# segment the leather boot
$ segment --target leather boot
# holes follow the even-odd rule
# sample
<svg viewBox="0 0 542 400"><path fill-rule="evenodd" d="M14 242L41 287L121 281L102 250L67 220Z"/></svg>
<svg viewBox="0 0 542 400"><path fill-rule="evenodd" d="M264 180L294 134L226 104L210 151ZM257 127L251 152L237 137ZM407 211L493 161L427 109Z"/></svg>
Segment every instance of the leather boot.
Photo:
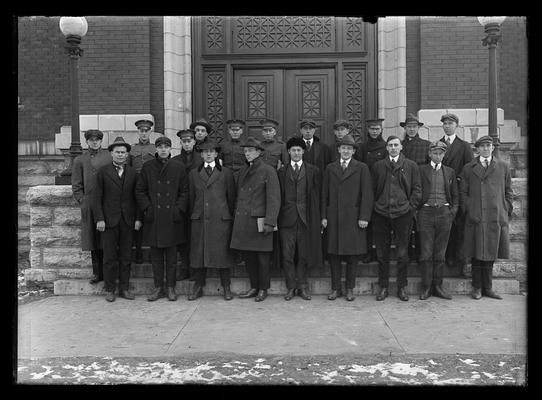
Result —
<svg viewBox="0 0 542 400"><path fill-rule="evenodd" d="M114 302L116 297L114 291L108 291L105 298L107 302Z"/></svg>
<svg viewBox="0 0 542 400"><path fill-rule="evenodd" d="M119 291L119 297L126 298L124 299L130 300L134 300L135 298L135 296L127 289L125 290Z"/></svg>
<svg viewBox="0 0 542 400"><path fill-rule="evenodd" d="M295 295L295 289L288 289L287 293L284 297L284 298L286 301L290 301Z"/></svg>
<svg viewBox="0 0 542 400"><path fill-rule="evenodd" d="M445 299L451 300L452 298L452 296L447 293L441 286L442 285L436 285L433 290L433 294L438 297Z"/></svg>
<svg viewBox="0 0 542 400"><path fill-rule="evenodd" d="M422 300L424 300L430 297L431 297L431 287L429 287L422 291L422 293L420 295L419 299Z"/></svg>
<svg viewBox="0 0 542 400"><path fill-rule="evenodd" d="M338 297L341 297L342 295L341 291L339 290L332 290L332 291L328 296L328 300L334 300Z"/></svg>
<svg viewBox="0 0 542 400"><path fill-rule="evenodd" d="M480 288L476 289L477 288L473 288L472 294L472 298L477 300L481 299L482 295L481 290Z"/></svg>
<svg viewBox="0 0 542 400"><path fill-rule="evenodd" d="M227 301L232 300L233 298L230 288L230 286L224 286L224 299Z"/></svg>
<svg viewBox="0 0 542 400"><path fill-rule="evenodd" d="M177 295L176 295L174 287L167 287L167 297L169 301L176 301L177 299Z"/></svg>
<svg viewBox="0 0 542 400"><path fill-rule="evenodd" d="M311 300L311 296L306 288L300 288L302 289L298 289L298 293L297 293L302 299L307 300Z"/></svg>
<svg viewBox="0 0 542 400"><path fill-rule="evenodd" d="M399 288L397 294L398 298L402 301L408 301L409 299L409 298L406 292L404 286L403 288Z"/></svg>
<svg viewBox="0 0 542 400"><path fill-rule="evenodd" d="M159 299L160 298L164 297L164 291L162 287L157 287L159 288L155 288L152 293L151 293L147 299L149 301L155 301Z"/></svg>
<svg viewBox="0 0 542 400"><path fill-rule="evenodd" d="M482 289L482 294L483 296L492 298L502 300L502 297L496 293L491 289Z"/></svg>
<svg viewBox="0 0 542 400"><path fill-rule="evenodd" d="M268 294L267 295L267 290L263 289L261 291L260 289L255 299L256 302L260 302L266 299Z"/></svg>
<svg viewBox="0 0 542 400"><path fill-rule="evenodd" d="M346 289L346 297L345 297L347 301L353 301L355 298L353 294L353 289Z"/></svg>
<svg viewBox="0 0 542 400"><path fill-rule="evenodd" d="M195 300L203 295L203 290L201 286L199 286L195 285L191 294L189 294L188 299L190 301L191 301Z"/></svg>
<svg viewBox="0 0 542 400"><path fill-rule="evenodd" d="M388 288L381 288L379 292L376 297L376 300L379 301L383 301L388 295Z"/></svg>
<svg viewBox="0 0 542 400"><path fill-rule="evenodd" d="M247 291L240 294L239 293L239 298L247 298L256 297L258 290L254 288L252 288Z"/></svg>

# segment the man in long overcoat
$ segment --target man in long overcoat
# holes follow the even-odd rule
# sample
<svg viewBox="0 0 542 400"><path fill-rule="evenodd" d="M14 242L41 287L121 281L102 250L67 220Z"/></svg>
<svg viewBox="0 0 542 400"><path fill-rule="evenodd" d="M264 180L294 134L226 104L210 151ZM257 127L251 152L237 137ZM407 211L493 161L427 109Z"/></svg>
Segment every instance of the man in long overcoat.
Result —
<svg viewBox="0 0 542 400"><path fill-rule="evenodd" d="M136 189L136 197L140 210L144 212L143 239L143 245L151 246L151 258L155 289L148 298L150 302L164 296L164 256L165 258L166 282L167 297L171 301L176 301L175 286L176 282L175 271L177 256L176 246L185 241L185 233L184 220L188 204L188 177L183 164L170 160L171 141L166 135L156 139L155 144L157 151L156 158L147 162L143 165Z"/></svg>
<svg viewBox="0 0 542 400"><path fill-rule="evenodd" d="M328 165L324 174L321 205L322 215L322 228L327 229L328 245L328 252L331 264L332 290L328 297L329 300L334 300L342 295L341 286L341 255L347 259L346 274L346 300L350 301L354 300L353 291L355 284L355 269L360 256L367 252L366 229L371 218L373 203L373 193L370 172L366 164L354 159L353 155L357 147L352 137L348 134L338 143L341 159L333 162Z"/></svg>
<svg viewBox="0 0 542 400"><path fill-rule="evenodd" d="M305 119L300 122L300 130L301 138L305 141L306 147L303 153L303 160L319 168L321 174L323 174L327 165L332 161L330 155L328 146L321 142L320 138L315 135L316 127L316 123L311 119Z"/></svg>
<svg viewBox="0 0 542 400"><path fill-rule="evenodd" d="M281 190L281 208L279 214L278 226L281 243L282 266L285 274L287 290L285 300L290 301L297 294L305 300L311 300L307 277L309 268L320 268L322 264L322 251L320 203L321 187L321 174L318 168L302 159L306 146L304 140L294 136L288 140L287 147L290 157L290 162L278 170L278 174ZM297 249L298 260L297 267L294 262Z"/></svg>
<svg viewBox="0 0 542 400"><path fill-rule="evenodd" d="M497 258L502 259L509 258L509 222L513 209L513 195L510 170L505 162L493 156L494 145L491 136L483 136L474 145L479 148L480 156L464 166L460 181L460 206L465 214L464 253L466 257L472 257L472 283L473 289L472 298L479 299L483 296L500 299L502 298L492 290L492 271L494 262Z"/></svg>
<svg viewBox="0 0 542 400"><path fill-rule="evenodd" d="M103 280L103 252L100 234L96 229L92 208L92 198L96 185L96 177L98 169L103 166L112 162L110 151L101 148L103 137L103 133L96 129L86 130L84 136L88 146L88 151L75 158L72 169L71 181L73 196L76 201L80 206L81 210L81 244L82 250L86 251L90 250L91 254L93 275L89 283L94 284Z"/></svg>
<svg viewBox="0 0 542 400"><path fill-rule="evenodd" d="M195 274L195 285L187 300L194 300L202 295L205 284L207 268L218 268L225 300L232 300L231 287L230 268L234 266L234 260L230 245L236 194L236 189L232 171L226 167L221 166L217 159L220 146L210 139L200 146L201 153L204 163L197 168L192 170L189 175L189 214L191 221L191 229L190 266Z"/></svg>
<svg viewBox="0 0 542 400"><path fill-rule="evenodd" d="M454 114L443 114L441 120L445 134L440 140L447 144L447 150L442 163L454 169L458 182L460 186L460 178L462 170L465 165L473 160L474 156L471 144L458 137L455 132L459 123L459 118ZM463 274L466 264L466 257L463 253L463 239L465 219L463 212L460 207L453 222L446 251L446 263L451 267L455 267L460 274Z"/></svg>
<svg viewBox="0 0 542 400"><path fill-rule="evenodd" d="M262 155L264 148L256 138L249 137L242 146L244 148L247 164L240 172L237 190L237 202L231 242L231 248L243 251L247 270L249 276L251 288L238 297L243 298L255 297L255 301L263 301L267 296L267 290L270 286L270 275L269 268L271 252L273 251L273 231L277 224L277 220L281 203L280 194L280 186L276 170L263 160Z"/></svg>
<svg viewBox="0 0 542 400"><path fill-rule="evenodd" d="M96 223L96 229L102 233L104 257L104 280L107 301L111 302L115 300L116 281L118 278L118 296L131 300L136 297L129 291L129 283L133 233L139 231L142 225L140 213L137 206L135 192L137 177L136 169L126 163L131 146L124 141L122 137L118 137L107 147L111 153L113 162L100 168L97 175L97 184L93 204L94 215Z"/></svg>

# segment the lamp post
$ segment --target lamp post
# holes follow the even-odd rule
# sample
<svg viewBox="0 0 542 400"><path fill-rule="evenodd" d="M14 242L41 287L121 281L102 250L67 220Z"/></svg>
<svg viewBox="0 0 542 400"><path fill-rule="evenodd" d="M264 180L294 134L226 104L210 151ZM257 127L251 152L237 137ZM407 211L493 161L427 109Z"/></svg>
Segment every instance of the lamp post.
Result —
<svg viewBox="0 0 542 400"><path fill-rule="evenodd" d="M66 160L66 169L62 171L59 175L55 177L55 185L71 185L71 180L73 161L82 151L80 140L79 107L78 61L84 51L79 46L83 37L87 33L88 27L87 20L83 17L62 17L59 22L60 30L66 38L67 43L66 50L69 56L70 62L71 105L71 144L69 150L69 155Z"/></svg>
<svg viewBox="0 0 542 400"><path fill-rule="evenodd" d="M499 145L498 129L497 126L497 73L496 56L497 44L501 38L500 27L506 18L502 16L491 16L489 17L478 17L478 21L484 28L486 36L482 41L483 45L488 47L489 53L489 78L488 93L489 97L488 102L488 133L492 138L496 153Z"/></svg>

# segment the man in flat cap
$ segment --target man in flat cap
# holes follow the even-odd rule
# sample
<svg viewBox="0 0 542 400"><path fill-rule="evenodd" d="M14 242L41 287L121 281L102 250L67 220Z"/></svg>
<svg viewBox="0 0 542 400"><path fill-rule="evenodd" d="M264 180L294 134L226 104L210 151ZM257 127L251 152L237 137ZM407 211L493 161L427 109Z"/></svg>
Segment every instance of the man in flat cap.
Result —
<svg viewBox="0 0 542 400"><path fill-rule="evenodd" d="M372 170L374 164L378 161L386 158L387 154L386 147L386 142L382 137L382 126L384 119L367 119L366 121L367 137L365 142L361 144L359 151L360 155L359 159L363 162ZM377 261L376 246L374 236L373 224L369 224L367 231L367 237L369 248L367 254L362 261L366 263Z"/></svg>
<svg viewBox="0 0 542 400"><path fill-rule="evenodd" d="M492 290L492 273L494 261L498 258L503 259L509 258L509 222L513 209L513 195L510 170L507 163L493 156L494 145L491 136L483 136L476 141L475 145L479 151L480 155L464 166L459 183L460 201L460 206L463 210L466 218L464 236L464 253L466 257L472 257L472 297L477 300L484 296L497 299L502 298Z"/></svg>
<svg viewBox="0 0 542 400"><path fill-rule="evenodd" d="M204 143L213 130L211 125L204 118L200 118L190 124L189 128L195 132L196 150L198 145Z"/></svg>
<svg viewBox="0 0 542 400"><path fill-rule="evenodd" d="M347 135L337 144L341 159L331 163L327 166L324 174L321 205L322 215L322 228L327 230L327 249L331 265L332 291L328 296L328 300L334 300L342 295L341 282L341 257L346 258L346 301L354 301L355 273L357 264L361 255L367 252L366 229L370 221L373 204L373 193L370 173L369 169L365 163L352 159L357 147L352 136Z"/></svg>
<svg viewBox="0 0 542 400"><path fill-rule="evenodd" d="M109 164L112 160L110 152L102 148L103 133L96 129L86 130L84 136L89 150L76 157L73 164L71 180L73 197L79 205L81 209L81 242L82 250L91 252L93 274L90 283L95 284L103 280L103 254L102 241L99 233L96 229L92 208L92 197L94 193L96 185L96 177L98 169L103 166Z"/></svg>
<svg viewBox="0 0 542 400"><path fill-rule="evenodd" d="M402 152L405 156L407 158L415 162L420 166L429 163L430 159L429 154L429 150L430 142L419 137L418 131L420 127L424 125L414 114L408 114L404 122L400 122L400 126L404 128L405 134L402 144L403 147ZM411 261L414 260L418 261L420 253L420 240L419 233L416 229L416 223L413 222L409 245L409 257Z"/></svg>
<svg viewBox="0 0 542 400"><path fill-rule="evenodd" d="M176 279L177 245L186 241L184 222L188 204L188 178L185 167L182 163L170 160L171 140L164 135L155 139L156 153L155 159L146 162L143 166L136 187L136 197L140 210L144 212L143 244L150 247L152 268L155 288L148 298L148 301L154 301L167 295L169 301L175 301L177 297L175 291ZM164 268L166 289L164 290Z"/></svg>
<svg viewBox="0 0 542 400"><path fill-rule="evenodd" d="M135 125L138 131L139 138L138 143L132 145L127 162L131 166L135 168L138 175L139 175L143 164L148 161L154 159L155 153L155 145L150 141L150 137L154 123L150 120L144 119L135 121ZM140 265L143 261L142 242L142 229L134 232L134 239L136 250L136 257L135 262Z"/></svg>
<svg viewBox="0 0 542 400"><path fill-rule="evenodd" d="M137 179L137 173L135 168L126 163L131 147L122 137L118 137L108 147L112 157L112 162L103 166L98 170L96 190L93 201L93 206L96 229L102 233L102 237L104 256L104 276L106 296L106 300L112 303L115 299L116 282L118 278L118 295L132 301L135 297L129 290L129 283L133 232L139 231L142 226L142 216L137 206L135 192Z"/></svg>
<svg viewBox="0 0 542 400"><path fill-rule="evenodd" d="M287 163L290 158L286 149L286 144L281 139L276 137L277 131L279 123L271 118L266 118L259 121L262 126L262 132L263 140L261 141L261 145L265 151L262 154L263 160L277 170L283 165Z"/></svg>
<svg viewBox="0 0 542 400"><path fill-rule="evenodd" d="M311 119L305 119L301 121L299 125L301 137L304 141L306 145L306 148L303 153L303 160L319 168L321 174L323 174L327 165L331 162L331 158L328 146L327 146L321 142L319 137L315 135L317 124Z"/></svg>
<svg viewBox="0 0 542 400"><path fill-rule="evenodd" d="M442 164L442 160L446 151L447 145L439 140L430 143L429 155L431 160L429 164L419 165L422 189L422 196L418 210L417 221L419 226L420 248L420 264L422 271L422 292L419 299L424 300L433 295L446 299L453 298L442 288L443 278L443 272L445 261L445 252L452 223L459 205L459 197L457 181L454 170Z"/></svg>
<svg viewBox="0 0 542 400"><path fill-rule="evenodd" d="M226 121L229 137L221 142L221 150L219 156L222 161L222 164L233 171L236 184L238 178L240 169L245 165L246 160L243 149L241 146L243 140L243 136L245 125L245 121L238 119L231 119Z"/></svg>
<svg viewBox="0 0 542 400"><path fill-rule="evenodd" d="M194 300L202 296L206 280L206 273L208 268L214 268L218 269L223 290L224 299L229 300L233 299L230 287L230 271L234 264L233 250L230 249L230 244L236 196L236 189L232 171L228 168L220 165L217 158L221 147L213 140L210 139L200 145L201 157L205 162L189 172L189 213L191 224L190 266L195 276L195 284L192 291L188 296L188 300Z"/></svg>
<svg viewBox="0 0 542 400"><path fill-rule="evenodd" d="M390 247L392 231L395 235L397 258L397 295L401 301L409 301L406 291L407 283L408 251L408 244L413 218L421 198L421 187L419 170L416 163L406 158L401 152L401 142L398 137L392 135L387 138L387 150L388 156L384 159L378 161L373 165L372 174L375 198L374 209L372 216L373 231L377 250L379 284L380 290L376 297L376 301L382 301L388 296L389 276Z"/></svg>
<svg viewBox="0 0 542 400"><path fill-rule="evenodd" d="M454 169L457 178L459 181L461 172L464 166L473 160L474 156L471 144L456 136L455 132L459 123L459 118L454 114L449 113L442 115L441 120L445 136L439 140L447 144L447 150L443 159L442 163ZM460 274L464 274L464 270L466 266L466 259L463 253L463 234L465 221L465 217L461 209L459 209L453 222L446 252L446 262L449 267L457 269Z"/></svg>
<svg viewBox="0 0 542 400"><path fill-rule="evenodd" d="M242 298L255 297L255 301L263 301L267 296L267 291L270 286L270 274L269 270L271 253L273 249L273 232L277 224L277 220L281 203L280 192L280 186L276 170L263 160L262 155L264 148L257 139L250 137L243 143L243 146L247 163L240 172L237 188L237 200L230 248L244 251L243 255L250 281L251 288L238 296Z"/></svg>
<svg viewBox="0 0 542 400"><path fill-rule="evenodd" d="M278 224L281 246L282 265L286 279L287 293L284 299L289 301L297 294L305 300L311 300L308 282L308 268L322 268L322 245L320 224L321 218L320 212L321 174L319 169L314 165L303 161L303 157L306 147L305 140L294 136L287 141L287 147L290 158L290 162L278 170L281 193L281 206L278 220ZM297 266L294 260L297 252Z"/></svg>

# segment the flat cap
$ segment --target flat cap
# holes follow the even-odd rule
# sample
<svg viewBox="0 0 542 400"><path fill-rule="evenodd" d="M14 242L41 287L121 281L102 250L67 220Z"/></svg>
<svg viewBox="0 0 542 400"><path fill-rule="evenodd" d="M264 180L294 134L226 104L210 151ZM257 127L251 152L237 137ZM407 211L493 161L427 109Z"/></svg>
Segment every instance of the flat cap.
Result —
<svg viewBox="0 0 542 400"><path fill-rule="evenodd" d="M191 129L183 129L185 130L180 130L177 132L177 136L182 139L184 137L189 137L194 138L195 136L195 131Z"/></svg>
<svg viewBox="0 0 542 400"><path fill-rule="evenodd" d="M302 119L304 120L300 121L299 127L302 128L307 125L311 127L312 128L316 128L316 123L311 119Z"/></svg>
<svg viewBox="0 0 542 400"><path fill-rule="evenodd" d="M253 147L259 149L263 151L265 150L262 146L260 141L253 137L248 137L244 143L239 146L242 147Z"/></svg>
<svg viewBox="0 0 542 400"><path fill-rule="evenodd" d="M238 126L242 127L246 124L244 120L236 118L234 118L226 121L226 123L228 127L233 126Z"/></svg>
<svg viewBox="0 0 542 400"><path fill-rule="evenodd" d="M339 147L342 145L346 145L353 146L356 150L358 147L358 146L355 142L354 138L350 135L345 135L341 140L337 142L337 147Z"/></svg>
<svg viewBox="0 0 542 400"><path fill-rule="evenodd" d="M293 136L287 141L286 146L287 150L291 149L290 148L295 146L300 147L304 150L306 150L306 145L305 141L301 138L297 136Z"/></svg>
<svg viewBox="0 0 542 400"><path fill-rule="evenodd" d="M269 118L265 118L259 121L259 122L262 126L262 128L269 127L277 128L279 125L278 121Z"/></svg>
<svg viewBox="0 0 542 400"><path fill-rule="evenodd" d="M443 122L448 119L453 121L457 123L457 124L459 123L459 119L456 114L448 113L443 115L442 114L440 121Z"/></svg>
<svg viewBox="0 0 542 400"><path fill-rule="evenodd" d="M376 119L367 119L366 121L366 125L367 127L374 126L378 126L382 127L382 122L383 124L384 119L378 118Z"/></svg>
<svg viewBox="0 0 542 400"><path fill-rule="evenodd" d="M168 137L164 136L159 136L155 141L155 147L157 147L161 145L161 144L165 144L170 147L171 147L172 143L170 139Z"/></svg>
<svg viewBox="0 0 542 400"><path fill-rule="evenodd" d="M484 143L488 143L493 144L493 138L490 136L488 135L478 138L474 145L477 147Z"/></svg>
<svg viewBox="0 0 542 400"><path fill-rule="evenodd" d="M446 143L439 140L438 140L430 143L429 149L431 150L438 149L445 151L447 150L447 145Z"/></svg>
<svg viewBox="0 0 542 400"><path fill-rule="evenodd" d="M190 129L194 129L197 126L204 126L209 134L212 130L212 126L203 118L201 118L191 123L189 127Z"/></svg>
<svg viewBox="0 0 542 400"><path fill-rule="evenodd" d="M85 136L85 140L87 140L92 137L95 137L101 140L103 139L103 132L97 129L90 129L86 131L85 130L84 138Z"/></svg>
<svg viewBox="0 0 542 400"><path fill-rule="evenodd" d="M342 126L348 128L346 129L351 129L352 127L352 126L347 120L339 119L340 120L336 120L333 124L333 129L337 129Z"/></svg>
<svg viewBox="0 0 542 400"><path fill-rule="evenodd" d="M215 149L217 152L220 152L221 147L216 141L212 140L207 140L198 145L198 151L209 150Z"/></svg>
<svg viewBox="0 0 542 400"><path fill-rule="evenodd" d="M125 147L127 152L130 152L131 148L130 144L126 143L123 138L124 137L119 136L117 137L116 137L113 143L109 144L108 149L110 151L112 151L113 148L117 146L123 146Z"/></svg>
<svg viewBox="0 0 542 400"><path fill-rule="evenodd" d="M418 124L418 126L423 126L424 124L418 121L420 120L413 114L409 114L406 118L404 122L400 122L400 126L404 128L406 124L411 123L413 122Z"/></svg>
<svg viewBox="0 0 542 400"><path fill-rule="evenodd" d="M149 129L155 124L151 121L146 119L140 119L142 120L137 120L135 123L135 125L138 129L143 127L147 127Z"/></svg>

